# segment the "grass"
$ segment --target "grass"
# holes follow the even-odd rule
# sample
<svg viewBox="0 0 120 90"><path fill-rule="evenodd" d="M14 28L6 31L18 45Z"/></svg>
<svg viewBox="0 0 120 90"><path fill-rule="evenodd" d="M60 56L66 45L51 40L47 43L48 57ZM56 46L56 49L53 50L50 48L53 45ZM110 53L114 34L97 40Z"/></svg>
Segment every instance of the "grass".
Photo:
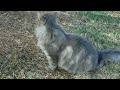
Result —
<svg viewBox="0 0 120 90"><path fill-rule="evenodd" d="M48 64L46 58L44 54L41 50L36 47L36 38L34 34L34 28L36 24L37 19L36 18L36 12L28 12L24 11L14 12L7 12L1 11L0 14L0 78L2 79L7 78L7 79L11 78L16 79L24 79L22 78L29 79L44 79L48 78L57 79L105 79L120 79L120 73L119 75L120 69L120 64L119 62L115 63L109 63L104 67L99 70L95 73L91 75L91 73L86 73L78 75L74 75L66 72L67 71L61 70L56 70L58 71L52 73L48 72L45 68L46 68ZM98 49L105 49L120 48L120 12L114 11L78 11L72 12L74 11L70 11L68 12L59 12L59 21L63 26L67 33L68 32L75 33L80 35L86 38ZM43 10L41 13L45 13Z"/></svg>

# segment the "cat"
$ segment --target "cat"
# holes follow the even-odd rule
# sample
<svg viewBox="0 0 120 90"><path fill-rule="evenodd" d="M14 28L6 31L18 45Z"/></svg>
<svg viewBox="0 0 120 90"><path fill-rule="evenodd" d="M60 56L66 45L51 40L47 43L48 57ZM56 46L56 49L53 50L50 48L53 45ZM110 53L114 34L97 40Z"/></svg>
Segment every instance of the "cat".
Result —
<svg viewBox="0 0 120 90"><path fill-rule="evenodd" d="M57 68L58 67L67 71L70 73L77 74L93 71L95 71L101 68L106 63L104 62L113 61L120 61L120 50L103 50L99 51L95 49L93 45L86 39L82 37L79 35L65 32L65 31L62 26L58 23L57 18L57 12L51 13L53 14L48 13L38 17L41 23L41 24L36 27L35 32L36 37L38 41L37 45L45 54L48 60L48 65L49 63L48 69L51 71L55 71Z"/></svg>

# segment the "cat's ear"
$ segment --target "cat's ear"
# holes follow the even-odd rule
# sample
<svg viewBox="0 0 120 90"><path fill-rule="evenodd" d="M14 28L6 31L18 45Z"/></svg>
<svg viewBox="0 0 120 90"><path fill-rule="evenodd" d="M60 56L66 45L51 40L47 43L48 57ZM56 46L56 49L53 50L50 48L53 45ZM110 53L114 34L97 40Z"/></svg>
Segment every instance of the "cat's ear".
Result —
<svg viewBox="0 0 120 90"><path fill-rule="evenodd" d="M45 25L47 21L47 16L49 15L45 14L42 14L38 13L38 17L42 25L43 23Z"/></svg>
<svg viewBox="0 0 120 90"><path fill-rule="evenodd" d="M38 20L40 20L41 16L40 12L38 10L37 15Z"/></svg>
<svg viewBox="0 0 120 90"><path fill-rule="evenodd" d="M58 13L57 12L53 12L52 16L53 16L56 20L58 16Z"/></svg>
<svg viewBox="0 0 120 90"><path fill-rule="evenodd" d="M37 12L38 21L42 24L45 24L46 22L45 15L39 12Z"/></svg>

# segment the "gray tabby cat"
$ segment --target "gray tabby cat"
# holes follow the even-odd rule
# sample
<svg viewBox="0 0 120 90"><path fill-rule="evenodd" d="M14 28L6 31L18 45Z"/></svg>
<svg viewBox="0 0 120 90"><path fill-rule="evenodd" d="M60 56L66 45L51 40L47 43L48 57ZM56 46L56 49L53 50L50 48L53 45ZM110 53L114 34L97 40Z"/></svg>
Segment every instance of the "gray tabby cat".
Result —
<svg viewBox="0 0 120 90"><path fill-rule="evenodd" d="M36 28L35 33L38 40L37 46L41 48L44 52L48 60L49 65L48 68L53 71L58 67L67 71L71 73L78 74L83 72L94 71L98 69L103 66L103 64L107 61L120 61L120 50L108 50L98 51L93 47L89 41L78 35L67 33L64 30L58 23L56 19L57 19L57 12L56 12L52 14L45 14L40 17L39 18L41 22L41 24Z"/></svg>

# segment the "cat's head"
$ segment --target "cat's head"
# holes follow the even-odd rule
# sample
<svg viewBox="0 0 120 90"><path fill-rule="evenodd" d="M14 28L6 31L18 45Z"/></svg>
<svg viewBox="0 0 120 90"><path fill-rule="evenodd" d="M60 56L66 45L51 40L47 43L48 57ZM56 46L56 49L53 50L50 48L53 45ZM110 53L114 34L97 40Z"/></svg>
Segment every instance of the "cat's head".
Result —
<svg viewBox="0 0 120 90"><path fill-rule="evenodd" d="M37 33L36 34L39 39L39 41L40 39L42 43L51 43L61 40L61 38L64 38L65 33L62 27L58 24L57 19L58 15L57 17L57 12L55 12L51 14L49 13L50 14L45 14L40 17L39 18L41 23L37 28Z"/></svg>
<svg viewBox="0 0 120 90"><path fill-rule="evenodd" d="M48 26L52 25L51 26L57 23L57 19L58 15L57 12L55 12L51 14L50 13L42 15L40 18L41 20L41 24L46 25L44 26L50 25Z"/></svg>

